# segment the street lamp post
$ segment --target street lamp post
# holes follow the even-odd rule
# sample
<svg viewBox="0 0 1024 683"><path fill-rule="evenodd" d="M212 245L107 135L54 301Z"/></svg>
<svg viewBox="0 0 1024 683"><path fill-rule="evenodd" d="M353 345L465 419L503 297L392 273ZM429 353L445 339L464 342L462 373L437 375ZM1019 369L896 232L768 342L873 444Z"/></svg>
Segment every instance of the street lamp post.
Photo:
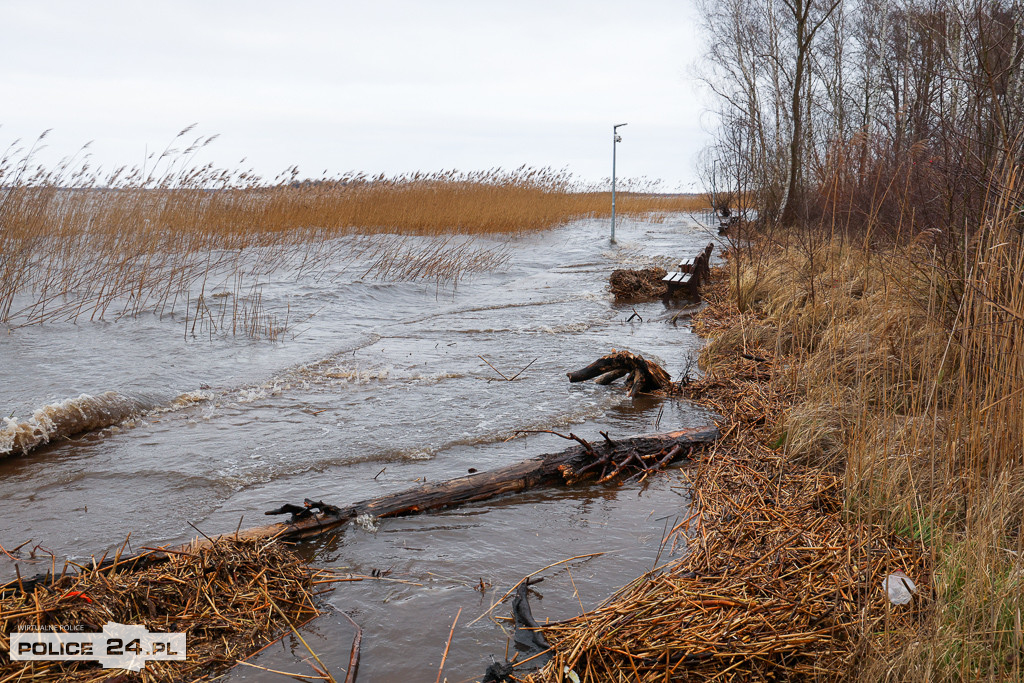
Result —
<svg viewBox="0 0 1024 683"><path fill-rule="evenodd" d="M627 125L626 123L613 125L613 161L612 184L612 203L611 226L611 243L615 244L615 224L616 210L615 203L616 193L615 189L616 185L616 153L617 143L621 142L621 137L617 133L617 128Z"/></svg>

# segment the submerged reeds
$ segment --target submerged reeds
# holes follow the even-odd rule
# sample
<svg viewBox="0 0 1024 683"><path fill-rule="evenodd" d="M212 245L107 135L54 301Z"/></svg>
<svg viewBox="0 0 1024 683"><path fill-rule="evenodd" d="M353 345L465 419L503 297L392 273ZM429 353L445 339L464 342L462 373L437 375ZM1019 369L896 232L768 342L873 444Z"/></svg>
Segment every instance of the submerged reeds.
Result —
<svg viewBox="0 0 1024 683"><path fill-rule="evenodd" d="M180 152L169 148L148 168L121 168L105 175L91 170L86 160L69 160L54 168L33 167L32 153L13 146L0 159L0 324L9 326L119 319L144 313L178 316L191 334L233 334L277 338L291 322L285 311L268 311L260 295L267 278L292 278L299 274L331 279L353 264L363 277L429 281L453 286L466 275L500 267L509 256L504 244L479 238L548 229L571 220L610 213L610 196L580 187L568 174L544 169L492 170L468 173L449 171L373 177L355 173L302 181L294 168L269 182L250 172L188 167L189 159L211 139L199 138ZM698 197L624 191L618 199L618 212L628 214L704 208Z"/></svg>

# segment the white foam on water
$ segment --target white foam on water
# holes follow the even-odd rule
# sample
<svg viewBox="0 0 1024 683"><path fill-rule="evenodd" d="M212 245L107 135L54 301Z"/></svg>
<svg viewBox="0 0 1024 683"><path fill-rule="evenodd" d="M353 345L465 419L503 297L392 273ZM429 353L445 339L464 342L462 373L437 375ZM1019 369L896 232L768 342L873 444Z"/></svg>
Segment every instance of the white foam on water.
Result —
<svg viewBox="0 0 1024 683"><path fill-rule="evenodd" d="M147 413L149 415L157 415L172 412L200 403L206 402L211 400L216 396L212 391L202 390L198 390L184 393L178 396L169 404L155 408Z"/></svg>
<svg viewBox="0 0 1024 683"><path fill-rule="evenodd" d="M600 292L593 292L588 291L584 292L580 292L574 299L579 300L597 302L610 302L614 297L611 293L606 291Z"/></svg>
<svg viewBox="0 0 1024 683"><path fill-rule="evenodd" d="M139 401L109 390L97 396L86 394L37 408L29 420L20 422L12 418L5 418L5 426L0 431L0 457L19 454L23 455L54 440L115 425L140 414L143 408Z"/></svg>
<svg viewBox="0 0 1024 683"><path fill-rule="evenodd" d="M379 518L369 514L365 513L356 517L354 521L357 526L370 533L376 533L380 528Z"/></svg>
<svg viewBox="0 0 1024 683"><path fill-rule="evenodd" d="M349 383L361 385L365 385L377 380L384 380L388 379L392 371L392 367L388 366L374 370L363 370L359 368L337 368L323 375L330 379L342 380L342 383Z"/></svg>
<svg viewBox="0 0 1024 683"><path fill-rule="evenodd" d="M561 325L552 326L542 325L528 331L555 335L560 334L568 334L581 332L589 330L593 324L586 322L575 322Z"/></svg>
<svg viewBox="0 0 1024 683"><path fill-rule="evenodd" d="M270 385L268 386L260 386L245 388L238 391L237 398L238 403L251 403L271 396L278 395L281 390L277 385Z"/></svg>
<svg viewBox="0 0 1024 683"><path fill-rule="evenodd" d="M329 385L348 384L365 385L375 381L387 380L393 372L392 366L384 366L372 369L327 362L321 362L314 364L300 366L287 374L287 379L300 383L305 387L312 385Z"/></svg>
<svg viewBox="0 0 1024 683"><path fill-rule="evenodd" d="M439 373L427 374L415 373L406 378L410 381L425 384L436 384L448 379L457 379L466 377L465 373L453 372L437 372Z"/></svg>
<svg viewBox="0 0 1024 683"><path fill-rule="evenodd" d="M437 449L435 448L419 448L404 451L402 454L403 459L409 461L415 461L430 460L436 455Z"/></svg>

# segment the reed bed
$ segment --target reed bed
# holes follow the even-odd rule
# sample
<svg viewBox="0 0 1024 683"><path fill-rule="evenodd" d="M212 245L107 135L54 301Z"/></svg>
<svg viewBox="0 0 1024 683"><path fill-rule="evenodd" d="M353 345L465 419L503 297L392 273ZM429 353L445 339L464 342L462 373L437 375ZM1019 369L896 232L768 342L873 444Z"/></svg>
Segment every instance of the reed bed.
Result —
<svg viewBox="0 0 1024 683"><path fill-rule="evenodd" d="M468 275L500 267L508 257L507 247L480 239L547 229L575 219L609 214L610 195L583 187L564 172L526 168L463 173L452 171L373 177L355 173L303 181L295 168L269 181L250 172L188 167L191 160L210 138L182 144L191 129L187 129L147 168L123 168L104 174L91 170L86 156L49 168L32 166L33 151L12 146L0 159L0 323L8 326L118 319L149 313L181 316L190 333L197 323L208 334L228 333L277 338L288 325L283 311L268 311L259 295L264 281L302 273L331 279L353 264L364 277L429 281L452 286ZM696 196L664 195L627 190L618 197L618 212L628 215L703 209L706 202ZM229 295L231 307L212 310L208 292L218 287Z"/></svg>
<svg viewBox="0 0 1024 683"><path fill-rule="evenodd" d="M1019 284L1024 276L1024 249L1015 214L995 212L956 256L943 251L923 234L903 243L874 249L828 240L813 243L787 236L765 247L771 254L756 270L751 263L741 274L738 295L762 320L717 338L709 354L721 359L742 352L743 342L761 341L790 355L789 382L800 398L776 425L776 443L787 460L822 468L840 478L844 514L859 524L878 524L915 540L929 556L935 590L933 610L915 638L888 650L876 650L856 673L862 680L1020 680L1024 674L1024 636L1019 615L1024 607L1024 467L1021 454L1024 431L1024 375L1020 349L1024 348L1024 301Z"/></svg>
<svg viewBox="0 0 1024 683"><path fill-rule="evenodd" d="M277 541L256 543L218 540L215 545L196 545L172 552L169 560L136 571L117 563L107 568L82 568L81 572L46 581L25 592L17 590L18 581L8 584L0 598L0 681L95 681L124 680L123 669L102 669L98 662L70 661L11 662L9 655L9 634L21 630L36 630L47 627L57 630L78 627L87 632L100 632L107 621L142 626L153 632L182 632L186 633L186 661L150 661L133 679L144 681L192 680L222 671L269 644L292 626L304 623L319 614L313 599L314 572Z"/></svg>

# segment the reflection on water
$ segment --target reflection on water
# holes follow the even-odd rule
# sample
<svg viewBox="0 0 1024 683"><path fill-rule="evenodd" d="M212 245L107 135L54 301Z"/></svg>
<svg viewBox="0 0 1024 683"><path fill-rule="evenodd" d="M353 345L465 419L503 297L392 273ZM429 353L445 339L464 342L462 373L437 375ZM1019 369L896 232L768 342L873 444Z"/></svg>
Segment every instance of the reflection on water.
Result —
<svg viewBox="0 0 1024 683"><path fill-rule="evenodd" d="M0 385L0 405L8 416L0 444L16 456L0 460L0 544L8 548L32 538L61 559L100 554L130 538L140 545L185 541L194 533L188 521L210 534L265 523L262 511L307 497L342 504L433 481L495 467L567 446L551 434L521 435L520 430L570 430L592 439L602 429L618 435L704 424L708 418L675 401L625 398L620 388L568 383L565 375L615 348L639 351L678 375L698 343L685 323L668 324L674 312L658 302L634 306L645 322L625 322L635 308L615 306L605 289L613 268L669 264L704 247L709 235L681 216L659 223L625 223L617 246L608 246L605 223L586 221L510 241L508 266L445 291L423 285L357 279L270 281L262 293L265 307L312 317L283 342L182 337L180 323L151 316L117 322L23 328L0 337L0 355L5 375L18 380ZM326 601L354 615L366 631L360 681L423 680L435 675L448 628L459 605L465 608L446 668L450 680L472 679L483 671L485 653L503 656L502 626L489 618L467 625L524 574L573 555L609 551L547 572L534 611L539 620L564 618L605 598L609 591L654 562L665 517L679 515L687 503L677 481L666 476L648 485L536 493L469 509L383 523L375 534L356 528L306 550L320 563L386 571L413 583L383 581L342 584ZM328 614L307 629L340 672L347 661L351 627L342 616ZM231 677L278 680L252 669ZM82 426L103 429L67 439ZM38 449L19 455L33 438ZM47 569L25 564L23 574ZM14 571L5 558L0 573Z"/></svg>

